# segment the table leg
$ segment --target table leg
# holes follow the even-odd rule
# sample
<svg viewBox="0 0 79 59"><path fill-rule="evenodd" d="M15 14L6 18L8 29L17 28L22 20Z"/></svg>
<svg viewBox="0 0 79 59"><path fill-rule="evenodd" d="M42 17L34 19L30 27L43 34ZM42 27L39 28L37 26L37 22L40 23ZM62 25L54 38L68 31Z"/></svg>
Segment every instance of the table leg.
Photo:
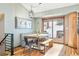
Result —
<svg viewBox="0 0 79 59"><path fill-rule="evenodd" d="M44 53L45 55L46 48L44 44Z"/></svg>

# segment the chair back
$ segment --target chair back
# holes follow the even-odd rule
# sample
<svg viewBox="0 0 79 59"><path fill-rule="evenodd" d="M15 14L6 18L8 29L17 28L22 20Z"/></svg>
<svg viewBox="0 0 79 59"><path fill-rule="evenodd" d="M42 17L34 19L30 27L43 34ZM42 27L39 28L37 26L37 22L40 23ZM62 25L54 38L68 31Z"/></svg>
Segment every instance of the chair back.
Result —
<svg viewBox="0 0 79 59"><path fill-rule="evenodd" d="M28 45L29 45L29 42L27 38L25 37L24 36L25 44Z"/></svg>

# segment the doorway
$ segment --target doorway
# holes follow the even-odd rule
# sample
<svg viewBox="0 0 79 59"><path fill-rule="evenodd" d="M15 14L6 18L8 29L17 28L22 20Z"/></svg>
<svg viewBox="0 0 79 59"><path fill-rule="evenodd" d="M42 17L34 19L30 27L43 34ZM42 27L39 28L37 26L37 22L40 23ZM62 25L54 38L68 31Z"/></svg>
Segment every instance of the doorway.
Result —
<svg viewBox="0 0 79 59"><path fill-rule="evenodd" d="M0 42L4 36L4 15L1 11L0 14Z"/></svg>
<svg viewBox="0 0 79 59"><path fill-rule="evenodd" d="M44 32L48 33L48 37L53 39L54 42L59 43L64 43L65 37L64 39L65 33L64 24L65 26L64 21L64 16L58 16L56 17L46 17L42 18L42 26L43 32Z"/></svg>
<svg viewBox="0 0 79 59"><path fill-rule="evenodd" d="M58 42L63 43L64 41L64 23L63 19L53 19L53 33L52 31L53 35L53 38L55 42Z"/></svg>
<svg viewBox="0 0 79 59"><path fill-rule="evenodd" d="M5 50L5 44L2 44L1 41L3 40L4 36L4 15L1 11L0 14L0 44L1 42L0 47L0 56Z"/></svg>

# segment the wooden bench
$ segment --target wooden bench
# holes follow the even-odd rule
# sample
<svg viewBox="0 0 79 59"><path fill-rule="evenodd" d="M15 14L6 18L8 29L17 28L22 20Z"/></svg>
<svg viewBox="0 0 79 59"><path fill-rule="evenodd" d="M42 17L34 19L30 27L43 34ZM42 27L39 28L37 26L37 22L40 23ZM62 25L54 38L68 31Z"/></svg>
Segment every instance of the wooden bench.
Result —
<svg viewBox="0 0 79 59"><path fill-rule="evenodd" d="M48 48L54 47L53 46L53 39L48 39L43 42L40 42L41 45L44 46L44 55L46 51L46 46L48 46Z"/></svg>

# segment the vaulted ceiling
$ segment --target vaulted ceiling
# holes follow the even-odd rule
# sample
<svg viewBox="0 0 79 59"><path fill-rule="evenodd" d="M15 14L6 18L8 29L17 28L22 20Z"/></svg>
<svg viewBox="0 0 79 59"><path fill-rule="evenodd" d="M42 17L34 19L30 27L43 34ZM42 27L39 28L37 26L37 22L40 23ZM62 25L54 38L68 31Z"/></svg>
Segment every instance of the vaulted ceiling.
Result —
<svg viewBox="0 0 79 59"><path fill-rule="evenodd" d="M75 5L78 3L22 3L22 4L28 11L31 10L31 6L32 6L32 10L36 13L45 11L53 9L65 7Z"/></svg>

